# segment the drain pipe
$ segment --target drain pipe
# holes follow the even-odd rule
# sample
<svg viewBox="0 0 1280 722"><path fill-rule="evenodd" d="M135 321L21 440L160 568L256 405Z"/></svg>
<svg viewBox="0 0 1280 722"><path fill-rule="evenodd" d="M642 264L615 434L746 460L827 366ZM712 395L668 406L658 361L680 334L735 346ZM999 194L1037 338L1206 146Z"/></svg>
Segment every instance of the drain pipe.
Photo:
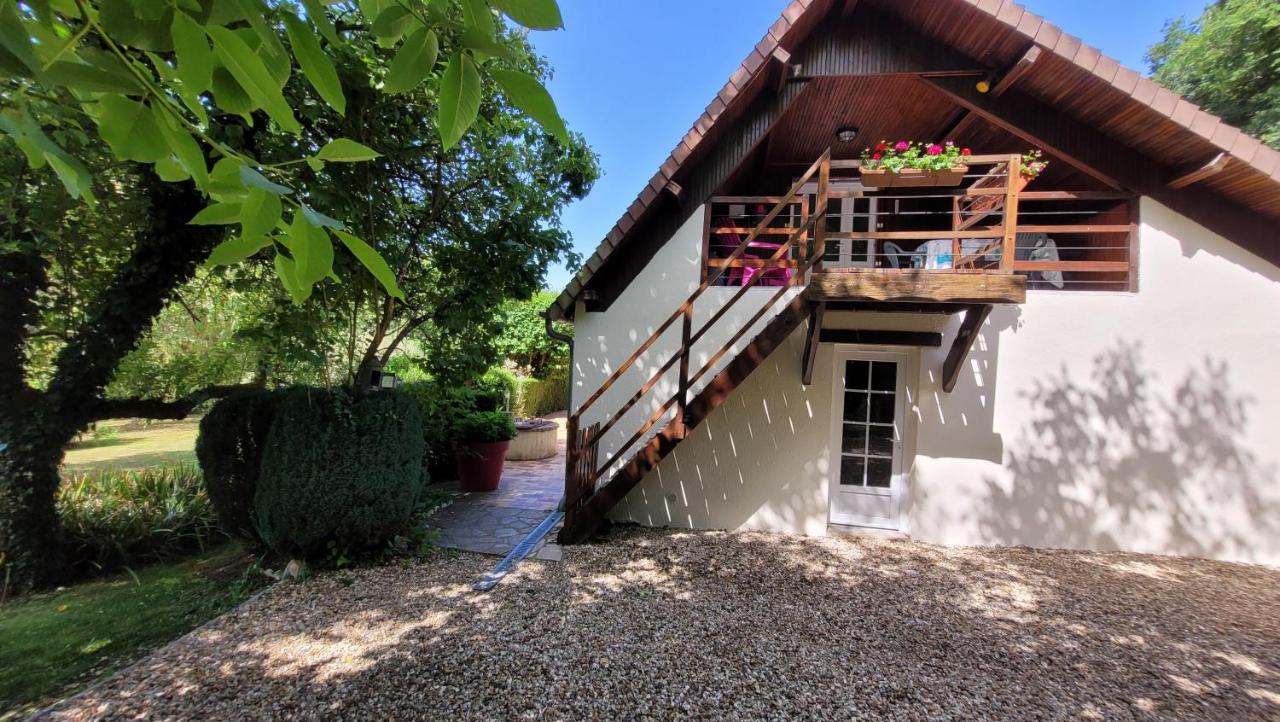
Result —
<svg viewBox="0 0 1280 722"><path fill-rule="evenodd" d="M550 338L565 343L568 349L570 369L566 381L568 385L567 394L567 413L573 414L573 373L574 337L556 330L549 309L543 313L545 330ZM567 499L563 492L557 507L560 512L564 512Z"/></svg>
<svg viewBox="0 0 1280 722"><path fill-rule="evenodd" d="M570 364L570 373L567 380L568 386L567 403L570 413L573 407L573 376L572 371L574 347L574 338L555 329L549 310L543 313L545 328L547 335L554 340L560 341L566 344L568 349Z"/></svg>

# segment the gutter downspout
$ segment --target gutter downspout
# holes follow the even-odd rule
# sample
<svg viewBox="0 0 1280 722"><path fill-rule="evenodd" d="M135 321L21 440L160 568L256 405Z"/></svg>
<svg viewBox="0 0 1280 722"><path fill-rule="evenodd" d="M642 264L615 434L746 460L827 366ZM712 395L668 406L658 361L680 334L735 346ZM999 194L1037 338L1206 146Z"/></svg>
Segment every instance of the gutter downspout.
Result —
<svg viewBox="0 0 1280 722"><path fill-rule="evenodd" d="M569 386L567 396L569 413L572 413L573 405L573 376L572 369L573 363L574 341L574 337L561 333L555 329L549 311L543 313L545 328L547 335L554 340L560 341L566 344L568 348L570 363L570 371L567 382Z"/></svg>

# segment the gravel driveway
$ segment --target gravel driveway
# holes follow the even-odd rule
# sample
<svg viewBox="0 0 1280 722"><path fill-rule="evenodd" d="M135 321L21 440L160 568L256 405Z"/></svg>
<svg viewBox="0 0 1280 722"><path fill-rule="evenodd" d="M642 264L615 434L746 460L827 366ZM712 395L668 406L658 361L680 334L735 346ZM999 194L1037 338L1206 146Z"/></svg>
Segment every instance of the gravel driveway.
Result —
<svg viewBox="0 0 1280 722"><path fill-rule="evenodd" d="M810 539L759 533L683 533L633 529L617 531L607 544L573 548L565 563L529 562L488 596L471 593L467 585L494 563L492 558L469 555L421 566L337 573L276 589L207 627L179 640L97 689L62 706L58 718L241 719L749 719L1198 718L1232 720L1280 718L1280 572L1263 568L1153 556L995 549L950 549L909 542L863 539Z"/></svg>

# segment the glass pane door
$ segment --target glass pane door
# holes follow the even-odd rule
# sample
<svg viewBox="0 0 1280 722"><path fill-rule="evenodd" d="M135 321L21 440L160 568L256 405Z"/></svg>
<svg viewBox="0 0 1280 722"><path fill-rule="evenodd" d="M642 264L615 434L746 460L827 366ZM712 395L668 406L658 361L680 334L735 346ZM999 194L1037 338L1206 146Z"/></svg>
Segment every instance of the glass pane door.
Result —
<svg viewBox="0 0 1280 722"><path fill-rule="evenodd" d="M886 489L891 486L895 446L900 439L896 415L898 362L894 361L868 360L848 360L845 364L844 398L840 456L840 485L845 486Z"/></svg>

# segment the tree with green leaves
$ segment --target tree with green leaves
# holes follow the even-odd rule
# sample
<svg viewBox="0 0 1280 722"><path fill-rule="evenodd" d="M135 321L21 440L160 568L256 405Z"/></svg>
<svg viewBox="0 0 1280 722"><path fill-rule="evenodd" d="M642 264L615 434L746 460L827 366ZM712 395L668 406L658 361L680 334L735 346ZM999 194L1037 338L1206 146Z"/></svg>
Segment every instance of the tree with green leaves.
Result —
<svg viewBox="0 0 1280 722"><path fill-rule="evenodd" d="M0 242L0 519L0 573L18 589L57 582L65 571L54 500L63 450L76 433L94 420L125 415L164 417L187 414L198 401L228 390L214 387L181 399L107 398L103 393L119 364L175 293L206 262L221 264L264 256L292 300L302 304L349 259L370 273L394 304L406 298L389 263L352 220L323 212L300 177L338 164L363 164L379 156L368 144L345 136L306 132L300 117L350 118L349 89L371 87L377 94L402 93L429 84L438 96L431 116L444 151L459 146L476 120L489 84L563 143L571 140L540 80L500 47L506 18L529 29L556 28L562 23L554 0L272 0L0 0L0 134L24 154L30 171L12 192L25 202L12 204ZM52 276L31 198L54 179L92 213L124 183L149 212L120 228L127 251L63 339L44 384L33 384L27 359ZM101 172L81 152L100 144L128 168L121 176ZM334 61L374 45L386 51L366 56L364 65Z"/></svg>
<svg viewBox="0 0 1280 722"><path fill-rule="evenodd" d="M1280 3L1275 0L1216 0L1193 22L1181 17L1165 25L1163 38L1148 50L1147 57L1154 79L1274 148L1280 149Z"/></svg>

